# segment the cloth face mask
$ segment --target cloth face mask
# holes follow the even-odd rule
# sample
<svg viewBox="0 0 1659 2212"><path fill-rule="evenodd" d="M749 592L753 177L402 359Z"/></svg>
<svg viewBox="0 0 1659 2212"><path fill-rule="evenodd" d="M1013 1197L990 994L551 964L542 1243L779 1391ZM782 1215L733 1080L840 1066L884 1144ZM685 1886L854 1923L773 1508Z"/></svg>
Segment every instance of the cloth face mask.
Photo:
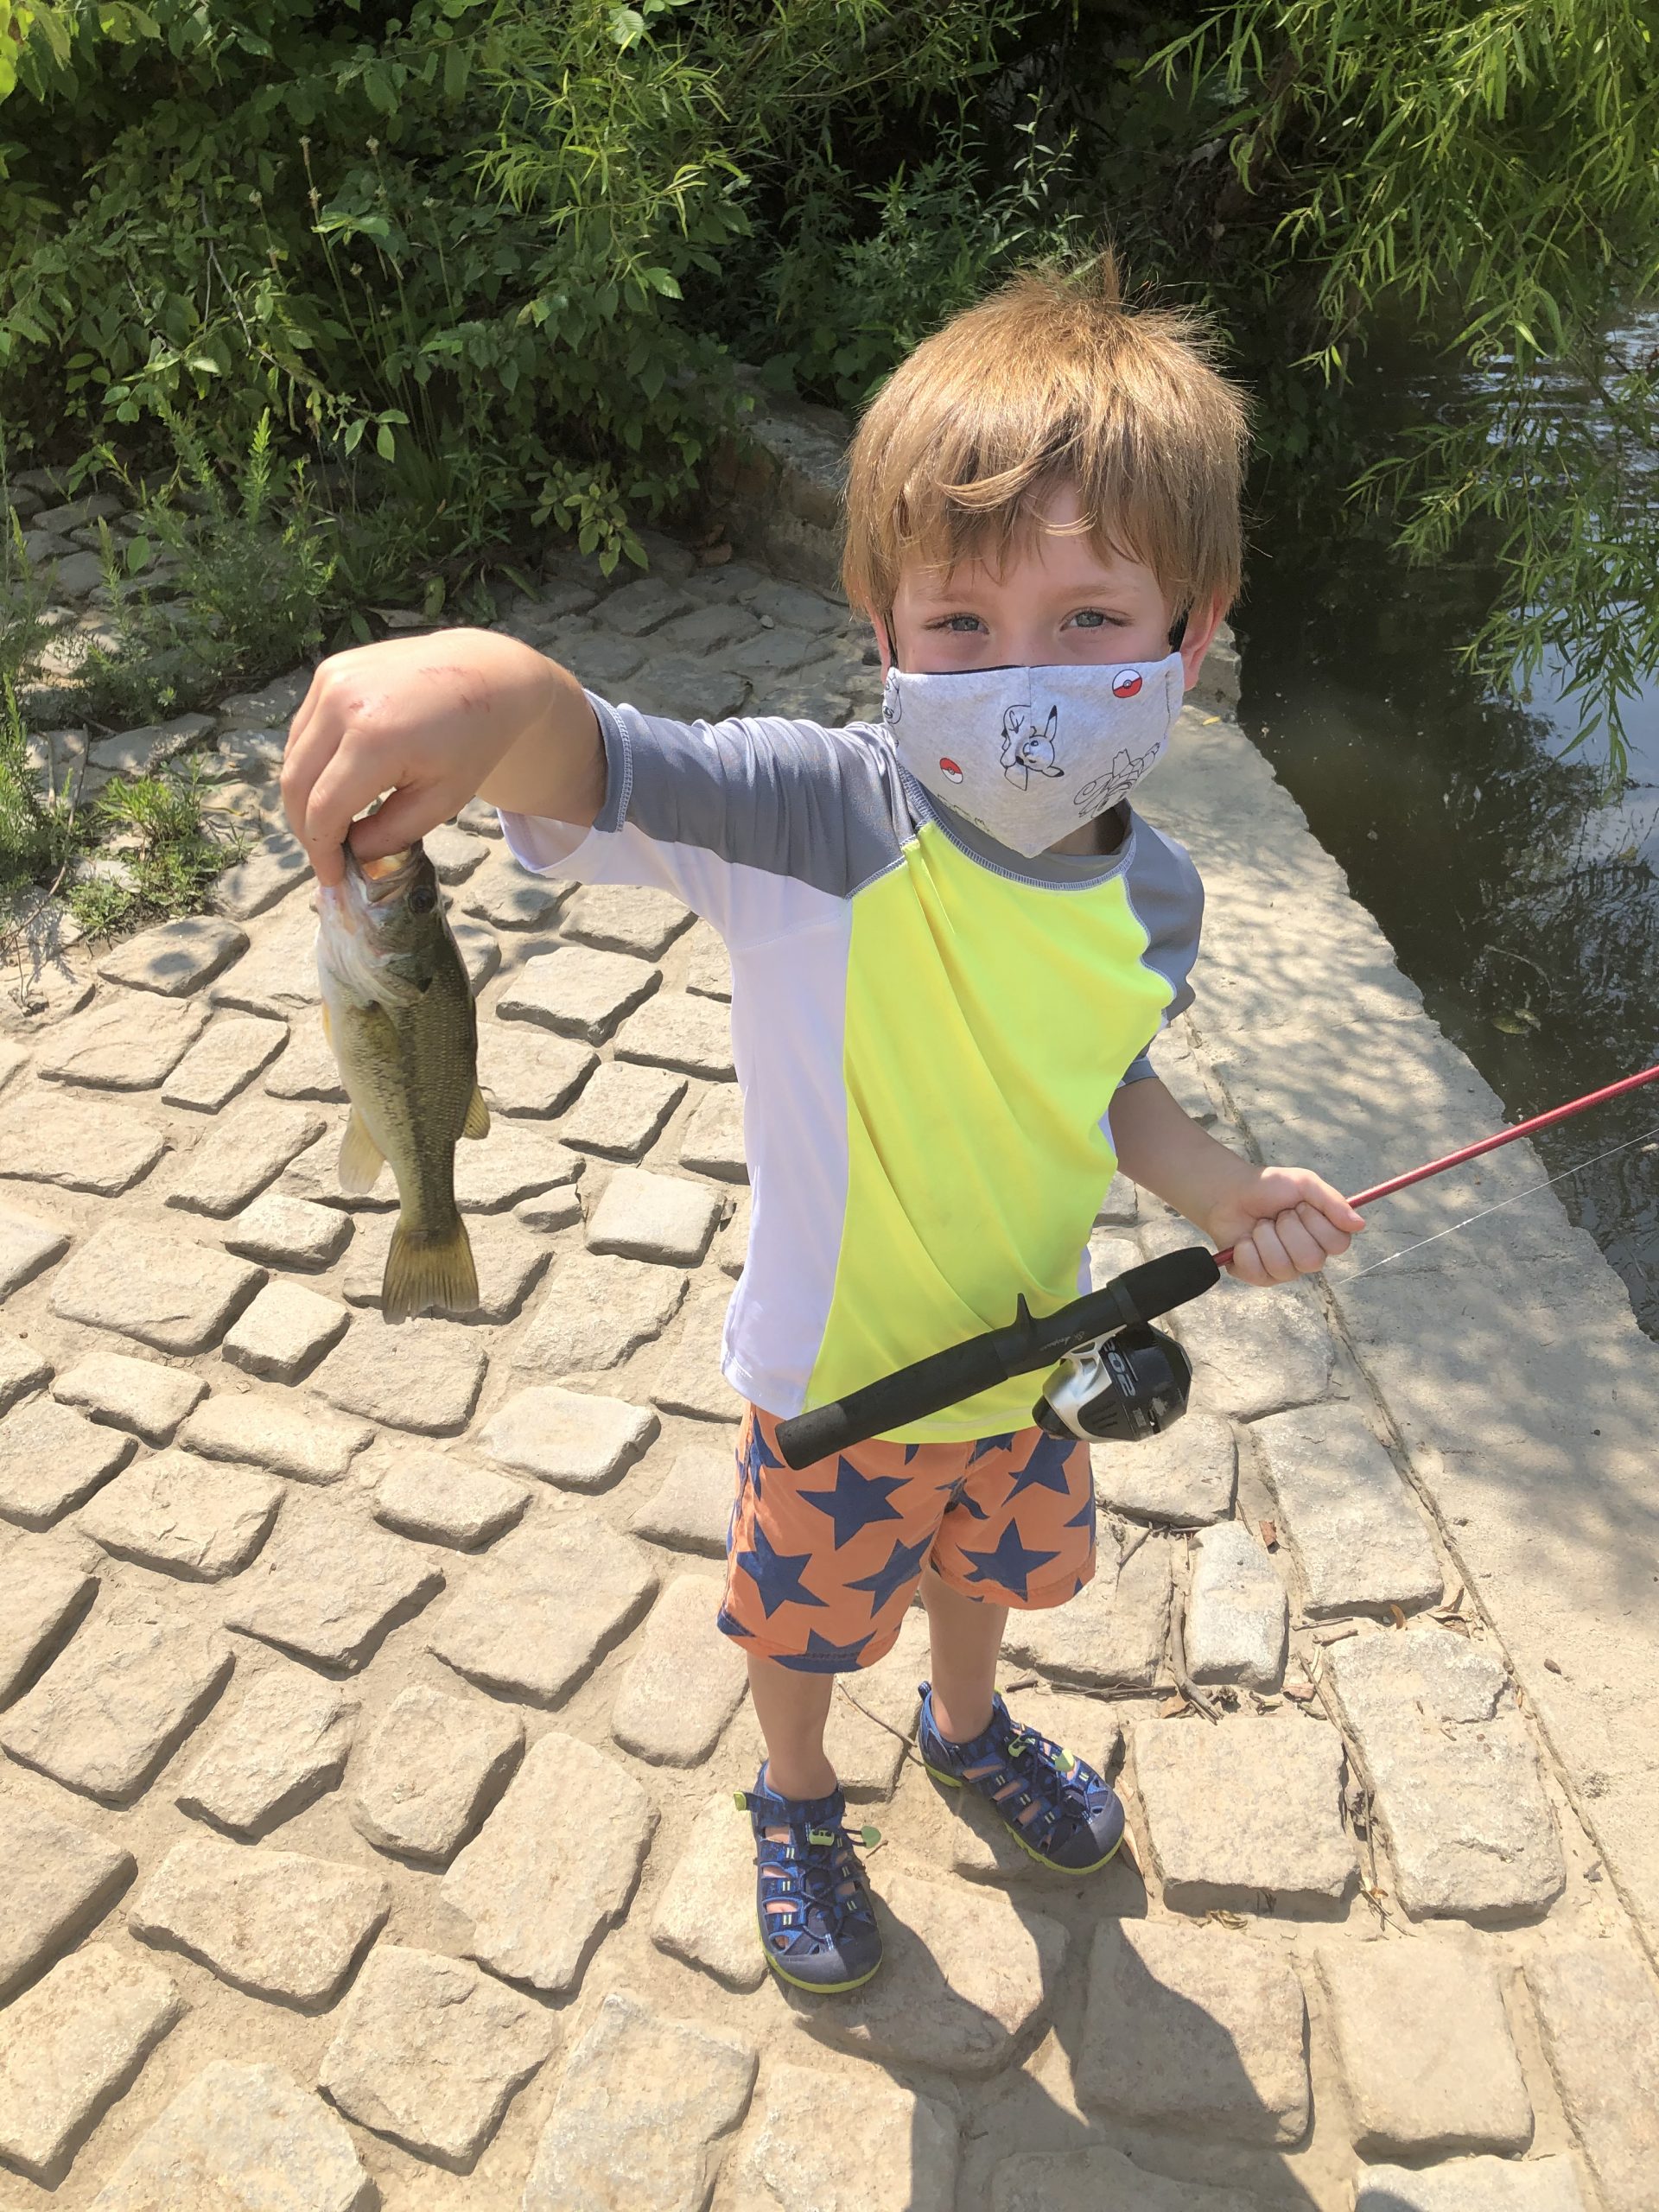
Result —
<svg viewBox="0 0 1659 2212"><path fill-rule="evenodd" d="M1164 753L1184 696L1185 675L1180 654L1173 652L1157 662L1005 667L931 674L889 670L884 691L883 718L899 763L924 788L1000 844L1027 858L1036 856L1126 797Z"/></svg>

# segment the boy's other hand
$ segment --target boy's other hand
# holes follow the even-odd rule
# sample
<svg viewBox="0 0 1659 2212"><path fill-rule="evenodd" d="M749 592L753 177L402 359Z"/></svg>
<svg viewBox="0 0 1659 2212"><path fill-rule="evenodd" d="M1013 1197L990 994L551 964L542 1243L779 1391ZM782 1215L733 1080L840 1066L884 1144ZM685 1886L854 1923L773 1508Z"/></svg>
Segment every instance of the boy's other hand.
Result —
<svg viewBox="0 0 1659 2212"><path fill-rule="evenodd" d="M526 735L547 733L543 767L556 800L564 780L556 741L561 723L578 709L590 726L594 718L573 677L523 642L481 629L457 628L416 638L391 639L333 654L320 664L289 729L281 779L287 818L323 884L338 883L343 874L341 848L348 836L360 859L373 859L402 849L460 811ZM390 792L374 817L352 825L361 810Z"/></svg>
<svg viewBox="0 0 1659 2212"><path fill-rule="evenodd" d="M1235 1248L1226 1273L1255 1287L1284 1283L1319 1269L1328 1258L1340 1255L1367 1224L1341 1194L1312 1171L1262 1167L1241 1180L1202 1224L1218 1249Z"/></svg>

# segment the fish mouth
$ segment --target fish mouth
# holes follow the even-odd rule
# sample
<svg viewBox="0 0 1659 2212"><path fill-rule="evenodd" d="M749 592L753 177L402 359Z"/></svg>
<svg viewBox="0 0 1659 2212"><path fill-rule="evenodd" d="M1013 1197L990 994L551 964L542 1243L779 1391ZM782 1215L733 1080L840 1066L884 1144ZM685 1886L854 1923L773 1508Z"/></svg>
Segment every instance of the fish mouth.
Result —
<svg viewBox="0 0 1659 2212"><path fill-rule="evenodd" d="M359 858L348 842L345 848L346 873L360 888L361 895L372 907L395 900L403 893L409 877L419 865L424 852L418 840L391 854L365 861Z"/></svg>

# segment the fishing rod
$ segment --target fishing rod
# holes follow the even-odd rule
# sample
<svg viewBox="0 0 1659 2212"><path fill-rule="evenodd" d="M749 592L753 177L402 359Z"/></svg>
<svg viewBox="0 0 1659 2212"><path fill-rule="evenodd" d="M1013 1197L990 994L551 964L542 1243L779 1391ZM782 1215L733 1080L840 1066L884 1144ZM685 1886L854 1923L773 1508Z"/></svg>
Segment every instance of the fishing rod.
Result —
<svg viewBox="0 0 1659 2212"><path fill-rule="evenodd" d="M776 1433L783 1459L793 1470L958 1403L1001 1382L1059 1360L1033 1408L1033 1420L1056 1438L1130 1442L1161 1433L1186 1411L1192 1373L1187 1356L1175 1339L1149 1325L1152 1320L1214 1287L1236 1247L1212 1253L1195 1244L1135 1268L1044 1318L1034 1317L1020 1296L1014 1322L925 1357L847 1395L780 1422ZM1347 1201L1358 1209L1659 1079L1659 1064L1362 1192Z"/></svg>

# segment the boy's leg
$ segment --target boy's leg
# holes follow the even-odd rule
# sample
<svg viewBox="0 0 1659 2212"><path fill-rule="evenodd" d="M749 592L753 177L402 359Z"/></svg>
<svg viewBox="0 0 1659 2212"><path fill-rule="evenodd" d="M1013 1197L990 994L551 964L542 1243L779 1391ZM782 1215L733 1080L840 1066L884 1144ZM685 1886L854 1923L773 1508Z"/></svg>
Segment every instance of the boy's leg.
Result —
<svg viewBox="0 0 1659 2212"><path fill-rule="evenodd" d="M966 1742L981 1734L991 1720L996 1665L1009 1610L1004 1605L972 1599L944 1581L930 1565L924 1568L919 1586L930 1627L932 1710L938 1726L947 1740Z"/></svg>
<svg viewBox="0 0 1659 2212"><path fill-rule="evenodd" d="M809 1800L827 1796L836 1786L837 1778L823 1749L823 1733L835 1681L834 1675L804 1672L786 1667L773 1659L747 1654L752 1700L766 1746L768 1785L785 1799Z"/></svg>

